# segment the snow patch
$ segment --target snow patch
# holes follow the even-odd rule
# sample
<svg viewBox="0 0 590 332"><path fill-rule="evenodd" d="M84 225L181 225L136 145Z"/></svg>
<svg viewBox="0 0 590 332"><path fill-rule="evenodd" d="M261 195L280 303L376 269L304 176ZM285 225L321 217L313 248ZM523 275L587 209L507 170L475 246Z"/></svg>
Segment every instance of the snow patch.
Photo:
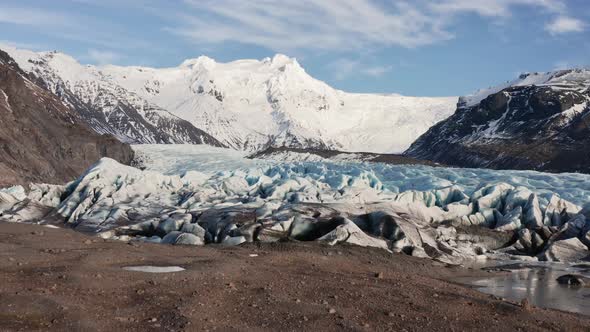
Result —
<svg viewBox="0 0 590 332"><path fill-rule="evenodd" d="M169 273L180 272L185 271L185 269L181 267L177 266L131 266L127 267L123 267L124 270L129 271L137 272L152 273Z"/></svg>

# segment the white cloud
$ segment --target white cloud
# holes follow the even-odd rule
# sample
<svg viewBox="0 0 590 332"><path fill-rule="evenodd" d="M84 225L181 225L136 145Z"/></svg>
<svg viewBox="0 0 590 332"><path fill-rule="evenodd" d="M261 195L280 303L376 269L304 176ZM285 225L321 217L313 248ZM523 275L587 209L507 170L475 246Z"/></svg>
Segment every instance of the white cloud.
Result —
<svg viewBox="0 0 590 332"><path fill-rule="evenodd" d="M25 25L37 27L45 26L60 27L58 26L65 27L71 26L70 22L72 21L68 16L63 14L54 12L28 8L8 7L0 7L0 22L4 23L20 25Z"/></svg>
<svg viewBox="0 0 590 332"><path fill-rule="evenodd" d="M98 65L111 64L115 62L120 59L121 59L121 55L118 54L110 51L92 49L88 51L87 58Z"/></svg>
<svg viewBox="0 0 590 332"><path fill-rule="evenodd" d="M7 46L19 49L34 50L40 50L46 47L40 45L29 43L18 42L10 40L0 40L0 46Z"/></svg>
<svg viewBox="0 0 590 332"><path fill-rule="evenodd" d="M329 50L357 49L374 45L390 45L410 48L434 43L452 38L452 34L444 30L440 20L435 19L415 6L403 1L385 6L372 0L268 0L254 1L232 0L184 0L200 14L196 16L184 16L185 25L168 29L198 42L213 43L232 41L263 46L276 51L287 51L300 48Z"/></svg>
<svg viewBox="0 0 590 332"><path fill-rule="evenodd" d="M331 50L355 50L376 47L400 46L410 48L433 44L454 38L452 30L456 17L462 14L472 14L485 18L510 18L517 7L540 10L549 15L566 15L568 9L565 0L405 0L390 1L370 0L262 0L254 1L232 0L183 0L189 7L182 17L177 18L177 25L165 29L201 44L215 44L229 41L260 46L279 52L289 52L302 49Z"/></svg>
<svg viewBox="0 0 590 332"><path fill-rule="evenodd" d="M546 25L545 28L551 35L557 35L567 33L577 32L581 32L585 30L586 24L582 21L575 18L570 17L566 16L559 16L554 20Z"/></svg>
<svg viewBox="0 0 590 332"><path fill-rule="evenodd" d="M390 72L393 70L393 66L374 66L372 67L364 68L361 72L369 76L376 77L381 77Z"/></svg>
<svg viewBox="0 0 590 332"><path fill-rule="evenodd" d="M561 13L565 11L567 7L564 1L560 0L441 0L434 1L429 5L434 11L451 14L460 13L474 13L486 17L508 17L512 15L513 6L527 6L540 8L553 13Z"/></svg>
<svg viewBox="0 0 590 332"><path fill-rule="evenodd" d="M358 75L368 76L377 78L385 75L393 70L393 66L371 65L367 65L359 60L354 60L346 58L342 58L332 62L329 66L333 73L334 79L339 80L343 80L351 76Z"/></svg>

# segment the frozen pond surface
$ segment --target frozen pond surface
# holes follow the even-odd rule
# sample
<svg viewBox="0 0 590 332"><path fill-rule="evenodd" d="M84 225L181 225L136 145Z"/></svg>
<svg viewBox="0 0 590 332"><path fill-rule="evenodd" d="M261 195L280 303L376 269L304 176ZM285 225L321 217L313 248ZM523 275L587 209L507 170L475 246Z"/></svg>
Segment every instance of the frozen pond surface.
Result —
<svg viewBox="0 0 590 332"><path fill-rule="evenodd" d="M169 273L185 271L185 269L181 267L177 266L130 266L126 267L123 267L124 270L136 272L153 273Z"/></svg>
<svg viewBox="0 0 590 332"><path fill-rule="evenodd" d="M590 277L590 265L568 265L557 263L549 263L539 262L533 263L503 262L497 268L512 271L502 275L484 278L468 278L457 280L462 283L474 286L481 292L494 295L515 301L520 301L526 297L532 305L590 315L590 288L576 287L561 285L555 280L559 277L568 274L575 274Z"/></svg>

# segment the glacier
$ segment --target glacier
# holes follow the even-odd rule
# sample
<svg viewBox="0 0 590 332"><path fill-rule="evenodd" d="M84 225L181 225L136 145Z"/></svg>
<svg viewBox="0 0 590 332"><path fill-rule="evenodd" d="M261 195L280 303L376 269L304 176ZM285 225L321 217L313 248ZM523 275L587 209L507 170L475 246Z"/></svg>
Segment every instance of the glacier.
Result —
<svg viewBox="0 0 590 332"><path fill-rule="evenodd" d="M182 144L171 149L142 145L134 147L142 157L142 169L122 165L111 159L103 158L78 179L64 186L34 184L28 189L14 187L0 190L0 220L12 222L32 222L69 227L105 238L182 245L237 245L247 242L271 242L289 239L300 241L320 241L331 245L346 244L374 247L454 264L476 259L504 259L566 261L588 260L590 253L589 175L461 169L351 162L288 162L246 159L234 150Z"/></svg>

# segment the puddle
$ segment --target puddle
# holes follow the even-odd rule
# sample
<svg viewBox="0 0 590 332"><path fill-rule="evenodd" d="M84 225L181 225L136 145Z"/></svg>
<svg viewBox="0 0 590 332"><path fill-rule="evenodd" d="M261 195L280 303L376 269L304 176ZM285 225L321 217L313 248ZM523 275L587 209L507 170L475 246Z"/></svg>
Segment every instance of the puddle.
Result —
<svg viewBox="0 0 590 332"><path fill-rule="evenodd" d="M152 273L171 273L185 271L185 269L181 267L177 266L130 266L126 267L123 267L124 270L137 272Z"/></svg>
<svg viewBox="0 0 590 332"><path fill-rule="evenodd" d="M520 301L526 297L531 303L539 307L551 308L588 315L590 315L590 288L571 287L558 284L556 278L566 274L576 274L590 277L590 270L582 266L576 266L557 263L537 262L532 263L512 262L503 262L493 267L503 270L509 270L510 272L498 276L474 278L461 278L458 282L474 286L481 292L494 295L515 301Z"/></svg>

